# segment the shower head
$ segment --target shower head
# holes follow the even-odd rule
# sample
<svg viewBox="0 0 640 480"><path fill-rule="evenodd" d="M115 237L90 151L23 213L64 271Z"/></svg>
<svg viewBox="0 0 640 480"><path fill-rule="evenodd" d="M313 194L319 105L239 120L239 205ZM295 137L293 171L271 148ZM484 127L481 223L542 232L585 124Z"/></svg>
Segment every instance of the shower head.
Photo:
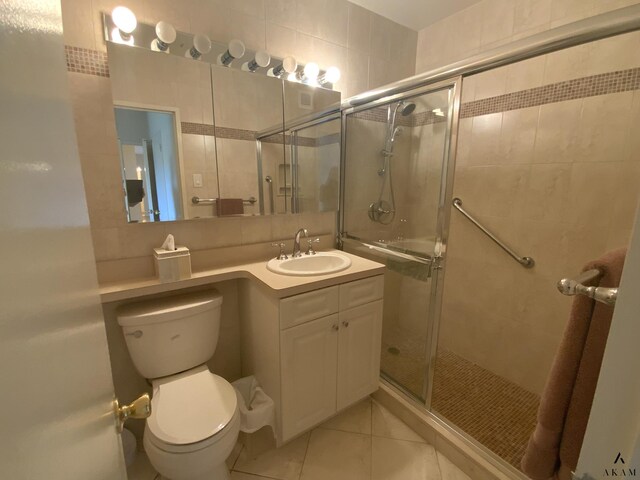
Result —
<svg viewBox="0 0 640 480"><path fill-rule="evenodd" d="M397 108L403 116L407 116L411 114L412 114L416 107L415 103L409 102L411 103L407 103L403 101L402 101L398 104Z"/></svg>
<svg viewBox="0 0 640 480"><path fill-rule="evenodd" d="M398 102L393 110L391 105L388 106L388 112L389 136L393 133L396 124L396 120L398 112L403 116L407 116L414 112L416 107L415 103L411 102L406 102L402 100Z"/></svg>

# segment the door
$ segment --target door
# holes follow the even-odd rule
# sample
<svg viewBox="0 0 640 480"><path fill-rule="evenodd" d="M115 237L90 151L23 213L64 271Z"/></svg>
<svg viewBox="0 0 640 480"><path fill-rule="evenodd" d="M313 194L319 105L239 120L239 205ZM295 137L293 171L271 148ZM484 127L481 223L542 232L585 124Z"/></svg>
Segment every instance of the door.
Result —
<svg viewBox="0 0 640 480"><path fill-rule="evenodd" d="M63 50L60 2L53 0L10 0L0 5L0 111L0 244L0 380L2 392L0 399L0 477L15 480L47 479L52 480L110 480L127 479L121 441L116 429L112 407L113 389L104 323L100 306L94 257L69 97Z"/></svg>
<svg viewBox="0 0 640 480"><path fill-rule="evenodd" d="M447 239L447 200L450 196L454 135L457 129L455 110L459 102L459 79L452 79L369 102L343 111L342 164L340 210L340 243L345 251L385 264L383 330L381 348L381 376L428 406L434 350L432 346L437 338L438 316L443 260Z"/></svg>
<svg viewBox="0 0 640 480"><path fill-rule="evenodd" d="M283 442L336 413L336 375L338 351L338 313L285 330L281 332L282 411L287 413L283 418Z"/></svg>
<svg viewBox="0 0 640 480"><path fill-rule="evenodd" d="M359 400L378 389L380 362L380 347L382 327L382 299L339 313L340 327L338 350L337 409L340 410Z"/></svg>

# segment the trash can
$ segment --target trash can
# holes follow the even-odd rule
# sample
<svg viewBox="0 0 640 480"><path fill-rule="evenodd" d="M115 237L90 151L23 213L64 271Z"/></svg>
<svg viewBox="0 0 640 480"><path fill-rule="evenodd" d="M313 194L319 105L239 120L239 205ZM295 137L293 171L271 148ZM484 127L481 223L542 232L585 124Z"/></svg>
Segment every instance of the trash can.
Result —
<svg viewBox="0 0 640 480"><path fill-rule="evenodd" d="M137 444L135 436L132 432L125 428L122 432L122 440L126 466L129 467L134 463L136 456L136 448Z"/></svg>
<svg viewBox="0 0 640 480"><path fill-rule="evenodd" d="M264 391L259 385L254 376L247 376L231 383L236 391L241 419L240 430L246 433L253 433L265 426L269 425L275 437L275 405L273 401Z"/></svg>

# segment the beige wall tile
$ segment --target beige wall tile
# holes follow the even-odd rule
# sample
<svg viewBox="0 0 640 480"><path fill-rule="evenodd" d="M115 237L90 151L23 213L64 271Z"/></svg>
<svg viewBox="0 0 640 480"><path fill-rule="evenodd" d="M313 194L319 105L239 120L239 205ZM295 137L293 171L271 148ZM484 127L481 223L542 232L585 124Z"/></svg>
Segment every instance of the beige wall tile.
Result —
<svg viewBox="0 0 640 480"><path fill-rule="evenodd" d="M498 150L497 161L506 164L513 164L532 163L534 156L534 148L538 124L539 111L539 107L530 107L530 108L508 111L503 113L502 125Z"/></svg>
<svg viewBox="0 0 640 480"><path fill-rule="evenodd" d="M620 162L626 161L630 152L628 148L630 131L633 127L631 123L634 92L620 93L584 98L578 133L577 151L576 161L607 162L615 161Z"/></svg>
<svg viewBox="0 0 640 480"><path fill-rule="evenodd" d="M370 11L352 3L348 3L348 37L347 46L350 50L354 50L366 54L370 54L371 43L372 15Z"/></svg>
<svg viewBox="0 0 640 480"><path fill-rule="evenodd" d="M479 100L505 94L506 90L507 75L510 67L501 67L475 76L475 100Z"/></svg>
<svg viewBox="0 0 640 480"><path fill-rule="evenodd" d="M347 80L343 82L344 88L344 97L347 98L367 91L369 87L369 57L359 52L349 49L347 56Z"/></svg>
<svg viewBox="0 0 640 480"><path fill-rule="evenodd" d="M588 44L554 52L546 56L546 63L544 77L544 83L547 84L578 78L588 75L589 57L592 46Z"/></svg>
<svg viewBox="0 0 640 480"><path fill-rule="evenodd" d="M267 21L290 28L295 29L297 24L296 11L296 0L265 0L265 12Z"/></svg>
<svg viewBox="0 0 640 480"><path fill-rule="evenodd" d="M564 163L573 161L578 153L577 148L579 143L580 127L580 117L582 109L583 99L577 99L569 101L548 104L541 106L536 137L534 158L536 163Z"/></svg>
<svg viewBox="0 0 640 480"><path fill-rule="evenodd" d="M516 3L511 0L486 0L481 3L483 7L482 17L481 42L482 46L492 44L497 41L508 38L512 35L514 27L515 13Z"/></svg>
<svg viewBox="0 0 640 480"><path fill-rule="evenodd" d="M539 56L523 61L515 63L507 67L507 72L505 89L505 93L510 93L534 88L542 85L544 80L546 60L544 56Z"/></svg>
<svg viewBox="0 0 640 480"><path fill-rule="evenodd" d="M91 1L81 2L74 0L62 0L61 5L63 16L63 24L65 43L84 48L95 49L96 45L94 34L94 18Z"/></svg>
<svg viewBox="0 0 640 480"><path fill-rule="evenodd" d="M473 123L471 135L471 150L468 161L468 165L485 165L496 164L499 150L503 113L496 113L494 114L484 115L473 118Z"/></svg>
<svg viewBox="0 0 640 480"><path fill-rule="evenodd" d="M297 5L297 29L301 32L325 40L330 41L342 46L347 46L348 12L348 3L341 0L298 0Z"/></svg>
<svg viewBox="0 0 640 480"><path fill-rule="evenodd" d="M292 55L295 51L296 41L296 31L293 29L279 25L275 23L268 22L266 25L266 48L269 53L274 56L284 57Z"/></svg>
<svg viewBox="0 0 640 480"><path fill-rule="evenodd" d="M530 31L535 28L547 26L550 21L551 4L551 0L516 0L515 4L514 33Z"/></svg>

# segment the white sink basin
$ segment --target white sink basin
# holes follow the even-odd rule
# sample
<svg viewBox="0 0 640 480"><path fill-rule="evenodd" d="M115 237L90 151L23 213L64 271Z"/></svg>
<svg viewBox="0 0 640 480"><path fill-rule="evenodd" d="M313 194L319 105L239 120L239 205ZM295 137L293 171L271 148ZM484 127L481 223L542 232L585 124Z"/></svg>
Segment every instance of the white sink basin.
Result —
<svg viewBox="0 0 640 480"><path fill-rule="evenodd" d="M338 253L330 252L319 252L314 255L306 255L304 254L300 257L284 260L272 259L267 264L267 268L272 272L283 275L298 276L307 276L328 274L338 272L347 269L351 264L351 260L347 257Z"/></svg>

